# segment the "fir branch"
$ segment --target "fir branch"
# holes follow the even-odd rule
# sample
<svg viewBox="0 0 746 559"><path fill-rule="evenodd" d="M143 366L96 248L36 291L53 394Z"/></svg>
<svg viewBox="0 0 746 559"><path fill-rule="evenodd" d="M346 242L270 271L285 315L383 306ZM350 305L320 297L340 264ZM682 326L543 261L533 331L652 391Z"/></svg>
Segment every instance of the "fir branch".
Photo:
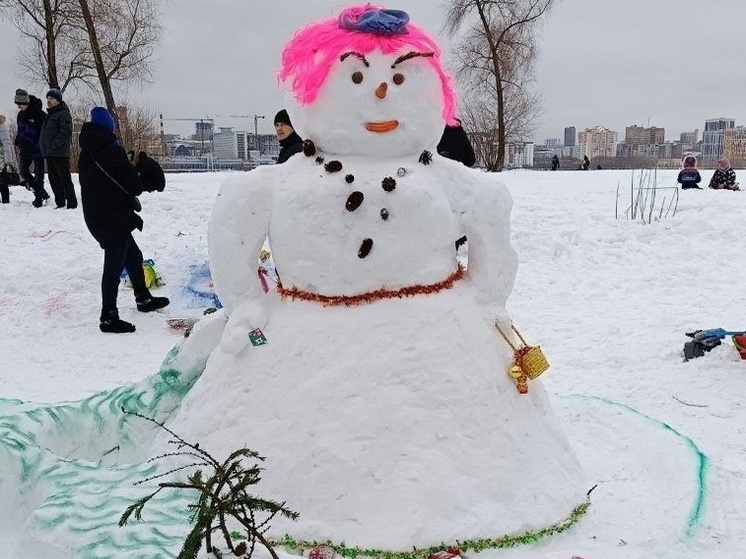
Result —
<svg viewBox="0 0 746 559"><path fill-rule="evenodd" d="M135 483L137 485L171 476L190 468L205 468L213 470L205 474L199 469L187 476L187 481L173 480L159 482L155 492L127 507L120 520L120 526L124 526L133 514L140 521L143 507L159 492L164 489L192 490L198 493L197 502L186 506L192 512L191 519L192 527L185 539L177 559L195 559L203 543L207 552L222 558L221 552L213 544L213 532L219 532L231 553L248 558L252 556L257 541L267 549L273 559L278 559L270 541L264 537L271 520L278 514L294 520L299 515L287 508L285 502L281 503L253 496L248 493L249 488L258 483L264 470L257 463L266 459L247 447L234 450L222 464L197 444L189 443L158 421L135 412L128 412L123 409L123 413L144 419L162 428L174 438L168 442L177 446L178 451L162 454L148 461L188 456L195 461L146 478ZM240 535L239 539L246 539L238 547L233 544L236 534L228 531L228 521L231 517L245 528L246 536ZM247 458L256 462L250 467L245 468L241 462ZM261 513L261 521L257 523L256 512Z"/></svg>

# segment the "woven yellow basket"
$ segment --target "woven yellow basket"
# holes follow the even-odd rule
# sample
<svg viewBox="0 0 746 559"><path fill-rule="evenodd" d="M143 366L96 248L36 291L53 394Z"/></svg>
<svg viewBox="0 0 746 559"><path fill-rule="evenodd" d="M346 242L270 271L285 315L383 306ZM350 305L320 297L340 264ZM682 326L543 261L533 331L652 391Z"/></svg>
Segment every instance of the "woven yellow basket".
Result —
<svg viewBox="0 0 746 559"><path fill-rule="evenodd" d="M517 348L495 321L495 327L505 340L514 352L515 362L525 373L532 380L537 378L549 368L549 364L540 346L529 346L515 326L511 324L511 327L518 337L523 345Z"/></svg>

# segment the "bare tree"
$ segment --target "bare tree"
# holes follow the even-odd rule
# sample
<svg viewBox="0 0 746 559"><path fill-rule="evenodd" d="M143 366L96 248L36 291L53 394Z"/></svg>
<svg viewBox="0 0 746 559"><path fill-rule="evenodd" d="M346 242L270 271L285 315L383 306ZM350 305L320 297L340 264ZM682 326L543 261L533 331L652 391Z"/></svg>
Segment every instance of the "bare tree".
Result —
<svg viewBox="0 0 746 559"><path fill-rule="evenodd" d="M128 105L118 107L117 111L120 119L120 143L128 150L149 152L149 154L160 153L161 149L161 141L158 127L156 110Z"/></svg>
<svg viewBox="0 0 746 559"><path fill-rule="evenodd" d="M507 143L530 132L540 109L540 99L528 90L536 57L536 25L555 0L451 0L446 3L445 30L452 36L461 35L455 48L458 76L465 83L464 122L466 129L472 133L477 153L489 171L500 171L504 168Z"/></svg>
<svg viewBox="0 0 746 559"><path fill-rule="evenodd" d="M78 23L76 19L79 12L75 0L0 0L0 9L20 32L24 42L30 44L31 48L21 48L17 60L25 78L34 83L41 83L64 90L74 81L91 77L84 63L87 49L75 48L68 38L75 36Z"/></svg>
<svg viewBox="0 0 746 559"><path fill-rule="evenodd" d="M107 109L112 113L119 129L113 86L127 83L147 81L151 78L149 63L160 37L161 29L158 7L160 0L0 0L0 8L33 46L18 61L28 77L65 90L70 86L84 86L97 94L103 94Z"/></svg>
<svg viewBox="0 0 746 559"><path fill-rule="evenodd" d="M113 83L117 81L143 81L151 78L148 63L153 54L161 32L155 0L78 0L90 47L93 68L96 72L99 86L103 94L107 108L114 117L116 128L120 130L119 118L113 92Z"/></svg>

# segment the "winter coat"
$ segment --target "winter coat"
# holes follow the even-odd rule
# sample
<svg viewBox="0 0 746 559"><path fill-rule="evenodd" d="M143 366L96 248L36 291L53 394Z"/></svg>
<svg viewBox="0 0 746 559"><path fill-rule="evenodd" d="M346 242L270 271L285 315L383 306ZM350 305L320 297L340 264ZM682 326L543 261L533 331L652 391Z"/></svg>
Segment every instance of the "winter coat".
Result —
<svg viewBox="0 0 746 559"><path fill-rule="evenodd" d="M142 230L143 222L130 203L130 195L136 196L142 193L142 185L135 169L130 162L123 148L118 145L115 135L102 125L86 122L82 127L79 137L81 151L78 164L84 220L93 237L98 241L102 248L106 248L111 241L129 233L135 229ZM107 176L96 164L97 162L111 178ZM115 184L112 179L120 185Z"/></svg>
<svg viewBox="0 0 746 559"><path fill-rule="evenodd" d="M58 105L48 109L46 118L42 126L39 143L43 157L54 157L69 158L71 153L72 133L72 118L68 107L64 101Z"/></svg>
<svg viewBox="0 0 746 559"><path fill-rule="evenodd" d="M283 140L279 141L281 148L277 161L278 164L284 163L293 155L300 152L302 149L303 140L295 131L292 134Z"/></svg>
<svg viewBox="0 0 746 559"><path fill-rule="evenodd" d="M165 176L163 170L158 162L147 155L145 151L140 151L135 158L134 165L138 175L142 183L144 191L152 192L155 191L162 192L165 187Z"/></svg>
<svg viewBox="0 0 746 559"><path fill-rule="evenodd" d="M437 146L437 151L441 156L458 161L468 167L472 167L476 161L475 154L468 136L460 124L456 126L446 126L442 136Z"/></svg>
<svg viewBox="0 0 746 559"><path fill-rule="evenodd" d="M6 164L11 165L17 168L18 166L15 157L15 151L10 139L10 133L8 124L4 115L0 115L0 168Z"/></svg>
<svg viewBox="0 0 746 559"><path fill-rule="evenodd" d="M736 175L734 170L731 168L726 171L721 171L720 169L716 169L709 183L709 188L716 189L732 189L736 184Z"/></svg>
<svg viewBox="0 0 746 559"><path fill-rule="evenodd" d="M699 188L699 183L701 180L701 176L699 172L696 168L692 167L686 167L681 170L678 176L677 182L681 184L683 189Z"/></svg>
<svg viewBox="0 0 746 559"><path fill-rule="evenodd" d="M46 115L42 109L42 101L33 95L30 98L30 105L24 110L19 110L17 117L17 134L15 140L15 144L19 149L20 157L26 160L41 159L42 155L39 144L40 134Z"/></svg>

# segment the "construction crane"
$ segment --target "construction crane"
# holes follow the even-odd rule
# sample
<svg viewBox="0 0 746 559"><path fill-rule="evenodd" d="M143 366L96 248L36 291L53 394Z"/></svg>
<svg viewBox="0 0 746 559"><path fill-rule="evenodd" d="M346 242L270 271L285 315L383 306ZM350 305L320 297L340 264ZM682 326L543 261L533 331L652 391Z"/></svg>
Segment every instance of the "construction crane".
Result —
<svg viewBox="0 0 746 559"><path fill-rule="evenodd" d="M258 137L258 119L263 119L266 117L263 115L254 114L250 115L216 115L217 117L228 118L253 118L254 122L254 135Z"/></svg>
<svg viewBox="0 0 746 559"><path fill-rule="evenodd" d="M164 126L163 122L166 120L171 121L178 121L199 122L201 123L200 130L200 155L205 153L204 147L205 137L205 128L204 123L207 122L214 124L214 119L206 116L205 117L187 118L177 118L165 117L160 113L160 131L162 144L165 156L167 152L165 139Z"/></svg>

